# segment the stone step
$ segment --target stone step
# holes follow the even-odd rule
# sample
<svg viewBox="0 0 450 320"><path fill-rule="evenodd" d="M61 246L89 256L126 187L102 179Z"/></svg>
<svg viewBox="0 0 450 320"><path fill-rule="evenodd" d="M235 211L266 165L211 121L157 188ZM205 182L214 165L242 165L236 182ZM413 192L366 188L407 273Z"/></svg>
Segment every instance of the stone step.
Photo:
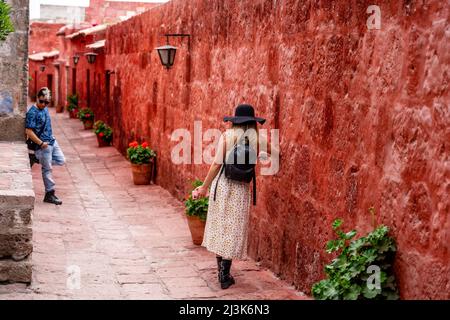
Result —
<svg viewBox="0 0 450 320"><path fill-rule="evenodd" d="M31 172L29 164L28 151L25 143L0 142L0 282L31 282L32 267L31 260L31 254L33 250L32 237L32 216L34 208L35 195L33 189Z"/></svg>

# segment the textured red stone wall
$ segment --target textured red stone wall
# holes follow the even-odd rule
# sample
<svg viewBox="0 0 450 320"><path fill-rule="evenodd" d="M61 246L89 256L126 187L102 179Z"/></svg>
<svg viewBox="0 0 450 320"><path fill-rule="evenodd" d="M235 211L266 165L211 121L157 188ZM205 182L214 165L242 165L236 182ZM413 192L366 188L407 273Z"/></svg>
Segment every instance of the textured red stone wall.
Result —
<svg viewBox="0 0 450 320"><path fill-rule="evenodd" d="M67 102L67 97L71 92L70 82L71 76L71 66L72 60L71 55L70 41L65 40L65 35L58 36L58 48L60 53L58 59L59 68L59 72L60 80L59 78L60 94L58 104L65 109Z"/></svg>
<svg viewBox="0 0 450 320"><path fill-rule="evenodd" d="M47 23L39 22L33 22L30 26L29 44L28 46L30 54L42 52L46 52L51 51L58 48L59 41L56 35L58 31L64 24Z"/></svg>
<svg viewBox="0 0 450 320"><path fill-rule="evenodd" d="M30 54L53 51L54 50L60 50L59 41L58 37L56 35L57 32L64 24L58 24L35 22L30 25L30 31L28 48ZM31 99L34 100L36 92L36 84L38 91L40 87L47 86L47 75L52 74L53 76L54 69L53 65L54 59L46 59L45 61L39 62L29 61L29 84L28 93ZM42 65L46 66L45 72L41 72L38 68Z"/></svg>
<svg viewBox="0 0 450 320"><path fill-rule="evenodd" d="M29 61L29 92L28 92L30 99L34 101L38 90L43 87L49 87L53 94L55 87L55 69L53 65L55 59L46 59L43 61ZM52 78L51 86L48 81L49 74ZM41 71L40 68L43 64L45 67L44 71Z"/></svg>
<svg viewBox="0 0 450 320"><path fill-rule="evenodd" d="M104 107L100 107L104 101L103 93L105 68L104 65L104 53L103 49L94 50L86 48L85 46L105 38L105 35L101 33L93 35L89 35L85 37L79 37L72 40L66 40L67 49L64 56L69 61L71 70L70 77L70 85L69 92L72 93L72 83L76 81L76 92L79 96L79 101L80 107L91 107L98 113L103 112ZM89 64L85 55L88 52L96 52L98 55L94 64ZM73 56L77 53L80 57L78 64L75 66L73 62ZM76 68L76 79L73 78L73 68Z"/></svg>
<svg viewBox="0 0 450 320"><path fill-rule="evenodd" d="M105 55L103 50L97 50L98 55L95 64L91 66L91 71L93 78L91 84L91 107L95 114L96 120L101 120L109 123L108 112L106 106L106 101L110 98L106 96L105 85L105 78L106 74L105 65Z"/></svg>
<svg viewBox="0 0 450 320"><path fill-rule="evenodd" d="M367 208L374 206L377 212L376 220L389 226L398 244L396 268L402 298L450 298L449 235L449 131L450 117L448 89L449 73L448 8L443 1L432 0L423 6L411 1L378 1L382 14L381 30L368 30L366 26L368 1L349 1L259 0L246 1L174 0L167 4L108 29L106 67L115 72L111 77L110 113L114 125L115 145L123 152L132 139L148 140L158 153L158 183L180 198L187 192L189 180L206 175L208 165L174 165L170 160L170 152L175 143L170 141L171 132L178 128L189 128L192 133L194 120L202 120L204 129L212 127L225 128L221 117L232 114L237 103L248 102L255 106L258 114L269 119L264 128L280 128L281 146L281 171L274 177L258 177L258 206L252 210L249 248L252 256L307 293L312 284L323 277L323 267L330 259L324 252L324 245L331 236L330 225L335 218L343 217L348 228L355 228L362 233L371 229L371 219ZM171 39L171 43L179 47L174 68L168 71L162 68L154 48L164 43L164 32L192 33L190 59L187 50L187 40Z"/></svg>
<svg viewBox="0 0 450 320"><path fill-rule="evenodd" d="M118 17L127 15L127 11L132 11L136 12L139 10L146 10L152 8L159 5L158 3L149 3L131 2L96 0L90 0L90 6L85 10L86 15L85 20L90 22L99 24L104 22L117 21Z"/></svg>

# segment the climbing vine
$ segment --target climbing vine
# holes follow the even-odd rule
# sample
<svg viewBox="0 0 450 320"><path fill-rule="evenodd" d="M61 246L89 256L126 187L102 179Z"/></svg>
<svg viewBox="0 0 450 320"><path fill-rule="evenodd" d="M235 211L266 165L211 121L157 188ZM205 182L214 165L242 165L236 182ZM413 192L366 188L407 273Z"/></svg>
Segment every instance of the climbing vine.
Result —
<svg viewBox="0 0 450 320"><path fill-rule="evenodd" d="M0 0L0 41L4 41L8 35L12 32L14 32L14 28L10 18L11 8L11 7L2 0L1 2Z"/></svg>

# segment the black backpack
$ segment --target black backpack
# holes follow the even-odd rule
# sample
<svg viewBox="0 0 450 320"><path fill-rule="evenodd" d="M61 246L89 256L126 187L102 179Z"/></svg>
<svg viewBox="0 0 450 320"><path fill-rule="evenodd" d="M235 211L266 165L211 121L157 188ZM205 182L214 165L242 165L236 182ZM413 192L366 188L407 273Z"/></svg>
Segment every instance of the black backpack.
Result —
<svg viewBox="0 0 450 320"><path fill-rule="evenodd" d="M255 168L256 164L256 152L249 142L248 137L245 137L244 141L241 139L236 143L223 164L216 183L214 194L214 202L216 199L217 185L221 175L225 171L225 177L232 180L249 183L253 180L253 205L256 205L256 172Z"/></svg>

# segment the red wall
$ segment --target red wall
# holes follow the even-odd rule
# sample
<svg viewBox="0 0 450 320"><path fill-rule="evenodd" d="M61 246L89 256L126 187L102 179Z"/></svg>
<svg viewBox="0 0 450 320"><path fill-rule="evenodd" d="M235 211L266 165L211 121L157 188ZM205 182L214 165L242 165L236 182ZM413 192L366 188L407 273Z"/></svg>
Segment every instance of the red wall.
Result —
<svg viewBox="0 0 450 320"><path fill-rule="evenodd" d="M29 82L29 95L30 99L34 101L38 90L43 87L49 87L53 96L55 88L55 69L53 65L54 59L45 59L45 61L29 61L29 73L30 77ZM52 85L49 84L48 79L49 74L52 78ZM40 71L40 66L42 65L46 66L44 71ZM51 101L53 102L52 107L57 102L55 101Z"/></svg>
<svg viewBox="0 0 450 320"><path fill-rule="evenodd" d="M324 252L324 245L331 236L331 222L338 217L344 218L347 229L355 227L362 233L371 229L369 207L374 206L378 212L376 220L389 226L398 243L396 268L402 298L450 298L448 169L449 136L448 79L449 44L445 37L448 9L442 1L432 0L424 8L414 2L378 1L382 11L382 30L366 30L368 1L359 1L351 5L346 1L305 1L301 0L265 1L173 0L167 4L108 29L106 68L114 71L111 80L110 114L114 125L115 145L124 153L129 140L148 140L158 154L158 183L180 198L187 192L190 179L205 177L208 165L174 165L170 160L170 152L175 143L169 140L175 128L192 128L194 120L202 120L204 129L212 127L225 128L221 117L232 114L237 103L247 102L255 105L258 114L269 119L264 128L280 128L281 146L281 171L274 177L258 177L258 206L252 210L249 248L252 256L307 293L312 284L323 277L323 266L331 259ZM154 48L165 43L164 32L192 33L190 61L187 52L187 40L171 39L171 43L179 47L174 68L168 71L162 68Z"/></svg>
<svg viewBox="0 0 450 320"><path fill-rule="evenodd" d="M30 77L29 86L29 96L33 101L36 95L35 80L37 71L37 90L42 87L47 85L47 76L52 75L53 79L52 94L54 106L65 106L67 95L76 92L79 96L80 107L90 107L95 111L97 119L107 120L107 114L105 108L105 57L103 49L91 50L85 47L89 44L105 38L105 34L99 33L100 34L91 35L70 40L62 36L57 39L53 46L60 51L59 56L54 58L47 58L43 62L29 60L29 73ZM85 55L88 51L98 53L95 64L89 64ZM79 63L75 66L73 62L73 57L76 53L80 55ZM90 80L89 87L89 100L88 97L88 91L87 70L89 70L89 76ZM56 68L53 63L59 64L59 80L58 80ZM75 92L72 91L72 82L76 80L76 88ZM60 88L58 96L55 94L57 89L56 81L58 81ZM45 65L45 71L41 72L39 69L41 65ZM73 69L76 68L76 79L73 78ZM66 69L66 65L69 65L69 70ZM67 83L67 76L69 80Z"/></svg>
<svg viewBox="0 0 450 320"><path fill-rule="evenodd" d="M67 54L70 58L70 63L72 68L75 67L77 71L76 86L76 91L79 96L79 102L81 107L93 107L97 102L93 95L94 89L94 82L96 71L102 70L104 74L104 55L102 51L99 52L95 64L89 64L85 55L86 52L94 52L85 46L102 39L105 35L100 34L98 35L91 35L84 37L80 37L72 40L68 40L69 51ZM80 57L78 64L74 66L72 57L77 53ZM88 104L88 97L87 70L89 70L90 86L89 85L90 97Z"/></svg>
<svg viewBox="0 0 450 320"><path fill-rule="evenodd" d="M29 46L28 46L30 54L42 52L46 52L51 51L58 48L58 39L56 34L60 28L64 26L64 24L47 23L39 22L33 22L30 26Z"/></svg>
<svg viewBox="0 0 450 320"><path fill-rule="evenodd" d="M85 19L90 22L99 24L105 22L112 22L117 21L120 16L126 16L127 11L137 11L137 9L142 8L149 9L159 5L159 3L150 3L128 2L115 1L95 0L90 0L90 6L86 10L86 15Z"/></svg>
<svg viewBox="0 0 450 320"><path fill-rule="evenodd" d="M66 30L65 34L61 36L55 35L65 24L38 22L33 22L30 27L29 48L29 54L51 51L55 49L60 51L59 57L55 59L47 59L43 62L36 63L30 61L30 68L29 75L32 78L29 83L29 97L34 100L36 91L34 79L36 71L42 63L48 68L43 75L38 70L38 89L47 84L43 79L49 74L53 75L55 81L55 70L52 64L57 60L60 67L60 74L59 84L61 88L58 101L54 101L55 105L66 105L66 94L72 94L72 69L74 67L72 58L75 52L88 52L86 45L105 38L105 32L101 32L94 35L83 38L72 40L65 39L65 36L80 30L78 29ZM90 69L92 82L91 95L91 107L96 110L99 115L102 119L107 117L107 113L104 112L105 94L104 84L105 86L104 52L100 49L98 59L98 63L92 66L87 63L84 54L80 60L80 64L77 68L77 91L81 98L80 102L82 107L87 107L87 77L86 72L87 68ZM125 16L127 11L135 11L139 8L143 8L150 9L160 4L156 3L122 2L113 2L102 0L90 0L90 8L86 8L86 22L78 26L81 28L88 28L90 24L98 24L117 21L120 16ZM69 74L68 76L65 68L66 63L70 63ZM69 76L69 88L66 90L67 83L65 79Z"/></svg>
<svg viewBox="0 0 450 320"><path fill-rule="evenodd" d="M64 24L56 24L35 22L31 24L30 28L29 45L28 43L29 53L31 54L43 52L49 52L55 50L60 50L59 41L58 37L56 35L57 32ZM47 75L52 75L54 78L54 66L52 65L55 60L54 58L50 58L43 61L29 61L29 77L30 75L28 93L31 99L34 100L36 93L40 88L48 85L47 80ZM39 67L44 64L46 67L44 72L39 71ZM53 79L53 84L55 85L55 79ZM37 79L37 82L34 80Z"/></svg>
<svg viewBox="0 0 450 320"><path fill-rule="evenodd" d="M30 77L29 82L29 96L32 101L35 101L37 92L41 87L49 87L52 94L52 103L50 107L59 107L63 108L66 104L66 98L68 93L66 91L66 79L67 75L66 70L66 64L64 61L60 61L58 57L53 58L48 58L43 61L29 61L29 73ZM39 69L42 65L46 66L43 72ZM52 76L52 81L50 85L48 76ZM60 71L57 72L58 67ZM69 74L69 80L71 75Z"/></svg>

